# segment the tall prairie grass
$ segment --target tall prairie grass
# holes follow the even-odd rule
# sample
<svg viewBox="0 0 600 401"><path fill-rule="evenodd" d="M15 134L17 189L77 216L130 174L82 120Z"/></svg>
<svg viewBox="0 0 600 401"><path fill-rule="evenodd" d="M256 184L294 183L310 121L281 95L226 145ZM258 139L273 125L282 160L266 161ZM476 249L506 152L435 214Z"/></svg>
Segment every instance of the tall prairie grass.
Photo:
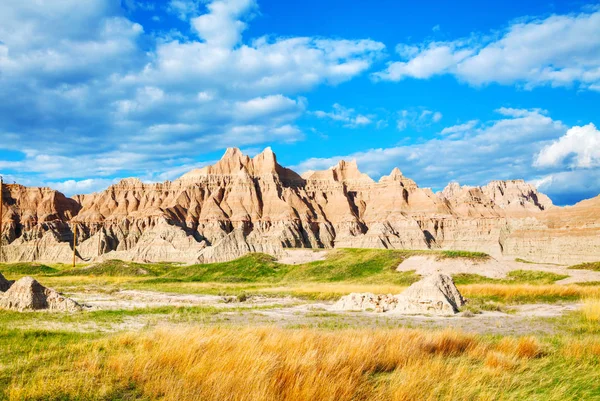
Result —
<svg viewBox="0 0 600 401"><path fill-rule="evenodd" d="M546 345L531 337L494 340L451 330L433 332L407 329L383 330L350 330L331 332L315 330L288 330L265 327L233 329L213 328L159 329L145 333L127 334L50 349L21 361L4 393L10 400L121 399L178 400L251 400L256 401L295 400L481 400L526 399L543 394L545 400L577 398L585 399L597 389L600 372L594 359L581 364L576 356L594 344L583 343L560 354L544 352Z"/></svg>
<svg viewBox="0 0 600 401"><path fill-rule="evenodd" d="M582 312L583 316L587 321L600 323L600 298L589 298L584 301L584 305L582 307Z"/></svg>
<svg viewBox="0 0 600 401"><path fill-rule="evenodd" d="M509 285L501 284L469 284L467 285L459 285L458 287L462 294L467 297L494 297L501 298L505 300L525 300L529 299L543 301L576 299L583 298L596 297L600 298L600 286L559 285L555 284L538 285L532 284L513 284Z"/></svg>

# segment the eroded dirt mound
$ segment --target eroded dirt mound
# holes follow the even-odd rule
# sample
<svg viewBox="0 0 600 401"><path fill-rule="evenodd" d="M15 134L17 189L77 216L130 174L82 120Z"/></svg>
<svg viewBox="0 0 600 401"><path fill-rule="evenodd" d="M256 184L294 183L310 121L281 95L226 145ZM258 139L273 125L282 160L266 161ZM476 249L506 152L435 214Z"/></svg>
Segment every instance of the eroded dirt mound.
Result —
<svg viewBox="0 0 600 401"><path fill-rule="evenodd" d="M387 312L401 314L431 314L443 316L452 315L459 312L460 307L464 305L465 301L450 276L438 273L429 276L412 285L399 295L378 295L370 293L353 293L343 297L333 305L332 310L347 310L351 311L364 310L372 310L376 312Z"/></svg>
<svg viewBox="0 0 600 401"><path fill-rule="evenodd" d="M397 303L397 297L390 294L386 295L378 295L371 293L352 293L341 298L338 302L334 304L332 309L337 310L347 310L351 311L370 310L377 312L386 312L396 307Z"/></svg>
<svg viewBox="0 0 600 401"><path fill-rule="evenodd" d="M403 292L397 296L397 306L393 310L394 313L417 314L423 313L441 315L451 315L459 312L459 308L465 304L465 301L455 285L451 277L447 275L438 273L427 277L419 282L413 284Z"/></svg>
<svg viewBox="0 0 600 401"><path fill-rule="evenodd" d="M45 287L31 277L24 277L13 284L0 298L0 308L19 311L38 310L43 310L73 312L81 310L82 307L76 302L63 296L56 291Z"/></svg>

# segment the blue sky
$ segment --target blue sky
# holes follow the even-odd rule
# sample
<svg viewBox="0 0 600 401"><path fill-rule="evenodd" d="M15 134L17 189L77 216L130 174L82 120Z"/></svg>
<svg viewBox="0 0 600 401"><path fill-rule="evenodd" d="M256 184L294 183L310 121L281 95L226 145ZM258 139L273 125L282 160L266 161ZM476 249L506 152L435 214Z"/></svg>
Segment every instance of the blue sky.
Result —
<svg viewBox="0 0 600 401"><path fill-rule="evenodd" d="M559 204L570 204L600 193L600 10L598 2L565 1L445 2L360 1L174 0L157 2L129 0L62 0L50 1L4 0L0 5L0 173L8 180L30 185L48 185L69 195L100 190L124 177L135 176L147 181L174 179L191 169L218 160L226 147L236 146L252 155L271 145L282 164L300 171L327 168L341 159L356 159L361 169L376 179L397 167L422 186L440 190L450 181L479 186L495 179L526 179Z"/></svg>

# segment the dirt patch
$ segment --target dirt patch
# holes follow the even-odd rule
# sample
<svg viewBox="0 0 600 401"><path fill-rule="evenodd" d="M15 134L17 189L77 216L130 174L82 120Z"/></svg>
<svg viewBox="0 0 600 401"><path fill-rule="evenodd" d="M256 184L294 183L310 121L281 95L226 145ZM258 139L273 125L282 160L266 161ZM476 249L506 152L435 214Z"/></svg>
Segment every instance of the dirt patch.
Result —
<svg viewBox="0 0 600 401"><path fill-rule="evenodd" d="M281 254L277 260L277 262L284 264L293 265L308 263L312 262L325 260L326 257L329 251L325 250L299 249L295 249L291 250L286 250Z"/></svg>
<svg viewBox="0 0 600 401"><path fill-rule="evenodd" d="M70 294L72 298L87 306L89 310L129 310L139 308L153 308L165 306L176 306L180 307L193 306L247 307L250 308L258 306L281 305L292 305L299 301L291 297L280 297L274 298L259 296L251 296L242 302L237 297L195 294L175 294L149 291L131 290L122 290L110 293L94 292L80 292Z"/></svg>

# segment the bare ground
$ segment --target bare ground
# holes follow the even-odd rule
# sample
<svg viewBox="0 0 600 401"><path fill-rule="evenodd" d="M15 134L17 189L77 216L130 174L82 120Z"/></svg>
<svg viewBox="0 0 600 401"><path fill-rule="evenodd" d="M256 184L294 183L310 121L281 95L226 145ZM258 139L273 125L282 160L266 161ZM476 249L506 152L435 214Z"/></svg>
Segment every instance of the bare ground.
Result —
<svg viewBox="0 0 600 401"><path fill-rule="evenodd" d="M422 315L418 316L389 315L385 313L336 311L332 309L333 302L312 302L290 297L274 297L252 296L242 302L226 297L209 295L173 294L159 292L123 290L111 293L86 292L71 294L76 300L89 306L82 314L72 319L59 320L55 319L46 320L42 317L33 321L16 322L12 327L33 328L61 331L96 332L138 331L159 325L175 325L198 324L209 326L243 326L270 325L287 328L302 327L327 328L394 328L399 327L444 328L449 327L481 334L553 334L557 329L554 319L579 308L577 303L519 305L511 307L508 313L487 311L471 316L463 314L447 317ZM86 314L96 311L109 310L130 310L146 309L138 314L119 316L115 318L96 319L90 315L88 319ZM179 313L172 311L157 313L151 309L166 306L186 307L203 306L212 307L205 313Z"/></svg>

